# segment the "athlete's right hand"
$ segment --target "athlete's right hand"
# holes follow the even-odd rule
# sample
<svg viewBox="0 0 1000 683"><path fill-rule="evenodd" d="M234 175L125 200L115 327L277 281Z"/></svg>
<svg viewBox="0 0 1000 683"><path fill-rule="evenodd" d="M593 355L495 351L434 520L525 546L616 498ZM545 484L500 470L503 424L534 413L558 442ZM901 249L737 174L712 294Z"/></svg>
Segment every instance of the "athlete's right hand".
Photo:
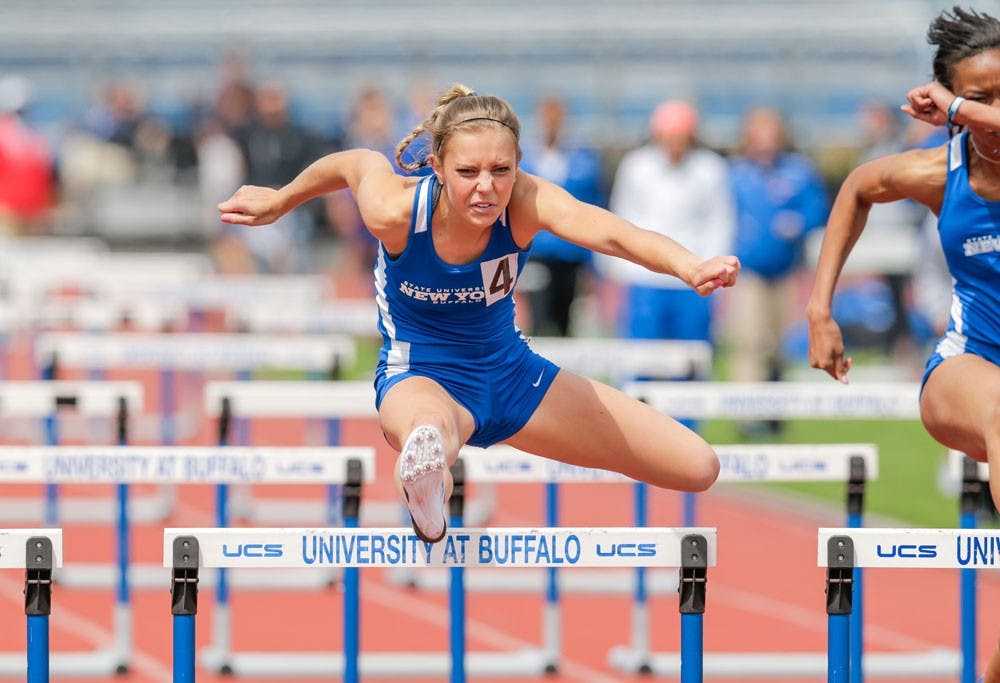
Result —
<svg viewBox="0 0 1000 683"><path fill-rule="evenodd" d="M218 205L222 222L239 225L256 226L273 223L285 213L279 192L270 188L246 185L241 187L227 200Z"/></svg>
<svg viewBox="0 0 1000 683"><path fill-rule="evenodd" d="M809 358L811 367L826 371L832 377L844 384L848 383L847 374L852 364L851 358L845 356L845 350L840 328L832 318L828 316L818 320L809 319Z"/></svg>

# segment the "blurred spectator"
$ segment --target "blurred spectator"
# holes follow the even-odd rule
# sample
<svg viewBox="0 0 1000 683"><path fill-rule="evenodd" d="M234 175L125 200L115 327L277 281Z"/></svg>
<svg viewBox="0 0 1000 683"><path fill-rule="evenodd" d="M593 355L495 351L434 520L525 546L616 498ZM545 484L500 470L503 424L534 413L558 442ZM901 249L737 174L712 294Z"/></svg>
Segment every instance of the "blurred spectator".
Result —
<svg viewBox="0 0 1000 683"><path fill-rule="evenodd" d="M696 144L698 113L692 105L679 101L668 101L657 107L650 119L651 143L626 153L617 169L610 197L610 210L640 227L669 236L702 258L731 252L735 223L734 210L726 161L719 155ZM630 338L695 340L712 341L712 308L715 297L700 297L679 279L653 273L627 261L599 255L595 258L599 269L608 279L624 287L624 298L618 316L619 336Z"/></svg>
<svg viewBox="0 0 1000 683"><path fill-rule="evenodd" d="M10 76L0 79L0 233L18 234L37 233L47 231L49 215L55 193L52 155L47 143L41 135L29 128L22 118L22 113L31 100L31 83L22 77Z"/></svg>
<svg viewBox="0 0 1000 683"><path fill-rule="evenodd" d="M580 285L580 275L592 261L591 251L560 239L545 230L535 236L531 246L531 257L518 283L527 294L530 307L530 319L527 323L529 334L567 336L570 330L571 308ZM525 146L521 167L526 171L543 177L559 185L581 201L600 206L607 205L601 185L602 174L601 159L595 150L571 139L565 130L567 112L563 100L555 95L541 99L537 108L537 123L541 138Z"/></svg>
<svg viewBox="0 0 1000 683"><path fill-rule="evenodd" d="M744 119L739 155L731 160L731 178L737 213L736 252L742 266L740 285L727 292L726 335L732 346L732 378L738 381L780 380L783 372L782 340L798 307L794 297L793 276L802 264L803 243L807 233L825 224L828 208L828 198L817 168L805 155L793 151L782 114L773 109L752 109ZM744 432L766 429L777 431L778 422L745 424Z"/></svg>
<svg viewBox="0 0 1000 683"><path fill-rule="evenodd" d="M279 187L291 181L318 153L322 153L318 138L293 122L290 114L288 97L284 84L271 81L260 84L254 91L254 115L243 139L236 141L241 144L245 163L245 184L267 187ZM307 272L312 269L310 246L314 223L308 204L293 210L272 225L260 227L227 226L242 242L259 273L286 273Z"/></svg>
<svg viewBox="0 0 1000 683"><path fill-rule="evenodd" d="M377 250L377 242L365 227L351 193L346 190L325 195L328 220L339 242L337 269L341 282L341 290L358 295L367 294L371 287L371 270L374 264ZM380 88L369 85L360 89L350 109L343 144L345 148L365 148L380 152L388 158L399 173L409 173L399 168L395 161L397 142L410 130L400 131L392 104Z"/></svg>

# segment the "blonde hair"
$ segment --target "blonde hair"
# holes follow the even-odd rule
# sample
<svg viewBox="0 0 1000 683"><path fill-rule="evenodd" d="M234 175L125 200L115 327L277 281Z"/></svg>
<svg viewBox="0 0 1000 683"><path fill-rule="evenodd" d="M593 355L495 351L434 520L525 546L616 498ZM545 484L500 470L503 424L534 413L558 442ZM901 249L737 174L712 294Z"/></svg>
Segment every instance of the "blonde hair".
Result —
<svg viewBox="0 0 1000 683"><path fill-rule="evenodd" d="M514 135L518 161L521 157L519 121L511 106L500 98L490 95L478 95L470 88L456 83L441 95L435 108L426 120L417 126L396 145L396 162L403 170L414 171L428 164L428 148L423 148L415 161L403 162L403 153L425 131L430 137L430 152L440 158L446 139L457 130L473 129L490 125L500 125L506 127Z"/></svg>

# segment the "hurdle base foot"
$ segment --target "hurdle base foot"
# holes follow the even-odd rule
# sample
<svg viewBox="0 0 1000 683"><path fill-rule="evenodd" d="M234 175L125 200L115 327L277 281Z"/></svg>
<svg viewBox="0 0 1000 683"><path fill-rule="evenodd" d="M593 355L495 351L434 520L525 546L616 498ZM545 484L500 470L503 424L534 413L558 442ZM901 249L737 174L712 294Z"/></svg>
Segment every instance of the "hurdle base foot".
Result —
<svg viewBox="0 0 1000 683"><path fill-rule="evenodd" d="M740 678L769 676L774 677L821 677L826 675L828 664L827 652L813 652L720 653L712 652L703 654L702 668L704 675ZM876 677L925 678L951 677L959 674L962 666L961 654L957 650L945 648L936 648L925 651L911 652L874 652L864 654L863 664L866 675ZM681 669L680 653L656 653L640 652L631 647L619 646L609 651L608 662L611 667L620 671L633 674L647 673L664 676L678 676Z"/></svg>

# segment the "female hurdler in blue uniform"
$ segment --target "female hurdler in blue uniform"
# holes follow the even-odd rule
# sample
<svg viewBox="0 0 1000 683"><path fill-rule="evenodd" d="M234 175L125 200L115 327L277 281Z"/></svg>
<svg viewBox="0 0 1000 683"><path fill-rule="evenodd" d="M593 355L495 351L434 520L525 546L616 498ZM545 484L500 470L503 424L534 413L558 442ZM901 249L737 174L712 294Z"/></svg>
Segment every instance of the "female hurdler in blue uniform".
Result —
<svg viewBox="0 0 1000 683"><path fill-rule="evenodd" d="M383 344L375 381L380 425L389 443L399 451L395 475L419 537L433 543L445 534L444 503L450 491L449 465L456 460L462 443L484 446L504 442L523 450L578 465L613 470L657 486L686 491L703 491L715 481L720 467L716 455L703 439L674 420L611 388L560 369L533 353L515 325L512 293L534 235L542 230L590 249L629 259L654 271L681 278L702 296L735 283L740 268L736 258L728 255L702 260L668 238L639 228L598 207L578 201L556 185L518 170L520 123L507 102L456 85L443 95L432 115L397 146L397 161L417 137L425 133L431 141L426 159L434 174L423 179L396 174L386 156L370 150L350 150L322 157L280 190L245 186L219 207L224 222L251 225L268 224L299 204L323 193L349 188L357 200L365 225L380 243L374 277Z"/></svg>
<svg viewBox="0 0 1000 683"><path fill-rule="evenodd" d="M870 204L908 198L921 202L937 214L940 237L954 285L949 326L926 364L920 398L921 418L928 431L938 442L991 464L990 488L994 502L1000 507L1000 19L956 8L953 13L945 12L932 22L927 39L937 47L934 63L935 82L912 90L903 109L913 116L936 125L963 126L967 128L937 149L911 151L874 160L856 168L843 183L830 215L808 308L811 364L844 382L852 361L845 354L841 333L830 312L831 299L841 268L862 231ZM985 682L1000 683L1000 652L988 664Z"/></svg>

